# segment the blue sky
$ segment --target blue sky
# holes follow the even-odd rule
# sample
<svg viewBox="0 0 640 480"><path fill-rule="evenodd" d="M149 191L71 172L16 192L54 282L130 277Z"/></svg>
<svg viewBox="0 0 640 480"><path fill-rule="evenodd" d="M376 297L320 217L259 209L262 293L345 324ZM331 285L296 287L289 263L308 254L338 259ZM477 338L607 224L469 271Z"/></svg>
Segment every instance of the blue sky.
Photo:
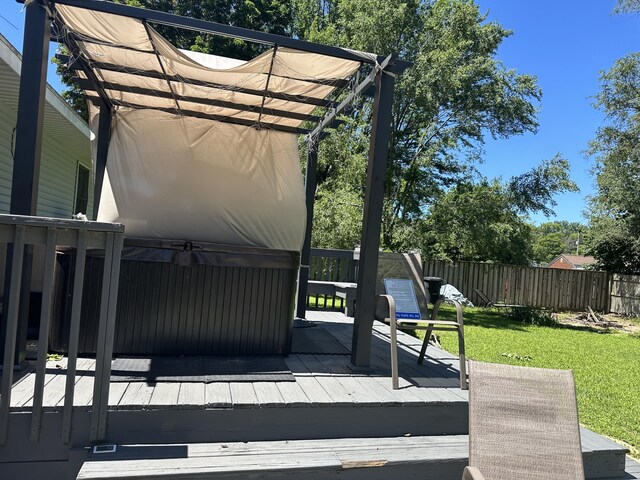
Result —
<svg viewBox="0 0 640 480"><path fill-rule="evenodd" d="M600 71L610 68L615 60L633 51L640 51L640 15L613 15L614 0L476 0L483 12L488 12L488 21L496 21L515 32L499 49L498 56L508 68L537 76L543 95L539 117L540 128L537 134L528 134L504 140L487 140L485 162L479 166L480 172L490 178L501 176L506 179L523 172L560 152L571 164L571 176L581 189L580 193L565 194L557 197L556 220L582 221L587 196L593 193L592 160L585 158L584 152L597 129L604 121L603 115L592 107L593 97L598 91L598 76ZM3 6L0 10L0 32L21 51L24 19L21 5L9 0L3 0ZM62 88L51 67L48 81L57 89ZM538 223L548 220L540 214L532 219Z"/></svg>
<svg viewBox="0 0 640 480"><path fill-rule="evenodd" d="M478 169L488 177L502 176L507 178L525 171L560 152L571 164L571 176L581 189L580 193L565 194L557 197L556 220L583 221L582 214L586 206L586 196L594 193L594 180L590 173L593 160L585 158L584 152L599 126L604 123L604 116L592 107L593 97L599 90L599 71L609 69L618 58L640 49L640 16L611 14L616 3L612 0L535 0L476 0L483 12L488 12L488 20L496 21L515 32L499 49L498 56L508 68L515 68L518 72L536 75L543 94L539 119L540 127L537 134L528 134L504 140L487 141L485 163ZM537 223L548 220L542 215L532 218Z"/></svg>

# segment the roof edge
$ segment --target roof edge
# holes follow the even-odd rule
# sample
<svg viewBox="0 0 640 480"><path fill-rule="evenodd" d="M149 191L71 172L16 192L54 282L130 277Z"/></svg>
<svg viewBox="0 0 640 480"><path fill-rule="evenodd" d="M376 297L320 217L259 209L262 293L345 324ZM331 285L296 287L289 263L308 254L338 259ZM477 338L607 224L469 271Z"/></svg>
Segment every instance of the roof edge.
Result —
<svg viewBox="0 0 640 480"><path fill-rule="evenodd" d="M86 121L76 112L73 109L59 93L47 82L46 85L45 100L79 130L83 134L89 139L91 135L90 129ZM21 75L22 55L12 43L0 33L0 58L12 68L19 77Z"/></svg>

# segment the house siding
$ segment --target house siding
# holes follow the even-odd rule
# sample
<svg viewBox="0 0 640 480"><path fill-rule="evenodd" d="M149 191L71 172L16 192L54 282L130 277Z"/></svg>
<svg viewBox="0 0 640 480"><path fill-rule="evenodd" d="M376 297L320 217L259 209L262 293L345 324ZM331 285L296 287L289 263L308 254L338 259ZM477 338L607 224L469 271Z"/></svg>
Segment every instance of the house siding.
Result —
<svg viewBox="0 0 640 480"><path fill-rule="evenodd" d="M46 217L65 218L69 219L74 213L75 189L77 162L81 163L91 170L89 140L87 140L86 156L82 157L67 154L64 147L57 138L45 134L43 138L40 173L39 192L37 206L37 215ZM16 112L4 103L0 102L0 213L9 213L13 164L11 149L12 131L16 122ZM93 206L93 186L90 181L89 192L88 212L92 212Z"/></svg>

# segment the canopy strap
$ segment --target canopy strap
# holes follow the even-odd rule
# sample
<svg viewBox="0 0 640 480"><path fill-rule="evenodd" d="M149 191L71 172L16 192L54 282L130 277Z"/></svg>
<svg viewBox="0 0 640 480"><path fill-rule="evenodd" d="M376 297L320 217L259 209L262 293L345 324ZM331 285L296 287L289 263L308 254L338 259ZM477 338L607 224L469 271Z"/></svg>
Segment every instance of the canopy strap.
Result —
<svg viewBox="0 0 640 480"><path fill-rule="evenodd" d="M150 28L146 20L143 20L142 23L145 29L148 38L153 48L153 51L155 55L161 70L164 78L170 91L178 111L182 116L181 108L168 76L165 68L159 53L149 29Z"/></svg>
<svg viewBox="0 0 640 480"><path fill-rule="evenodd" d="M266 81L264 92L265 92L262 98L259 116L258 117L258 127L261 123L261 119L263 114L263 110L265 102L269 89L269 85L272 74L273 68L275 61L278 46L274 44L271 60L269 69Z"/></svg>

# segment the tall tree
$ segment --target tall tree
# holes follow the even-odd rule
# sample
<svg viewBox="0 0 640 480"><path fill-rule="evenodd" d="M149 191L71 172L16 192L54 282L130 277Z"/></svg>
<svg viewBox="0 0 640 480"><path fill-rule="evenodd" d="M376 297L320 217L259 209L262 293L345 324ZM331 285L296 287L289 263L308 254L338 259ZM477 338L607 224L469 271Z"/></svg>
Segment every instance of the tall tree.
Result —
<svg viewBox="0 0 640 480"><path fill-rule="evenodd" d="M622 273L640 273L640 145L638 141L640 137L640 53L633 53L617 61L609 71L602 73L600 77L601 89L595 105L605 113L609 123L598 130L596 137L590 144L589 152L595 159L595 169L597 192L590 201L590 220L593 238L593 252L601 268Z"/></svg>
<svg viewBox="0 0 640 480"><path fill-rule="evenodd" d="M610 70L601 75L601 91L597 98L596 106L606 113L610 123L599 130L595 139L591 142L589 151L595 158L596 163L595 168L597 192L590 201L590 222L592 227L594 253L601 267L606 269L623 273L640 273L640 173L640 146L637 141L640 133L640 55L636 53L618 60Z"/></svg>
<svg viewBox="0 0 640 480"><path fill-rule="evenodd" d="M636 274L640 272L640 146L637 141L640 136L640 53L633 53L616 61L610 70L600 73L600 90L594 106L605 113L608 123L599 129L594 140L590 142L588 153L595 159L596 193L589 201L589 215L592 237L591 249L597 261L598 267L614 272ZM619 0L615 10L618 13L640 13L640 0Z"/></svg>
<svg viewBox="0 0 640 480"><path fill-rule="evenodd" d="M556 256L562 253L578 254L582 255L589 252L590 244L590 228L578 222L558 221L544 222L533 230L534 241L533 246L534 260L538 263L548 263Z"/></svg>
<svg viewBox="0 0 640 480"><path fill-rule="evenodd" d="M568 177L569 162L557 156L543 162L526 173L512 178L508 181L482 179L477 182L466 181L447 191L429 210L428 214L421 223L422 231L421 237L425 243L421 248L432 257L451 260L491 261L505 263L527 265L535 259L533 236L534 230L527 220L528 213L554 214L549 200L542 203L541 199L551 199L557 193L576 190L577 186Z"/></svg>
<svg viewBox="0 0 640 480"><path fill-rule="evenodd" d="M396 87L383 223L383 247L395 250L415 248L420 235L418 224L427 208L434 203L445 190L471 173L473 163L481 159L484 136L505 137L537 129L535 104L542 96L533 76L519 74L506 68L495 56L498 46L512 33L495 22L487 22L475 2L462 0L401 1L371 0L296 0L293 7L297 17L296 33L311 39L386 55L393 54L412 60L415 64L399 78ZM340 203L343 195L353 198L362 198L367 149L363 138L369 134L370 102L364 102L355 111L343 134L328 138L320 153L320 165L328 180L319 186L318 198L333 197ZM345 170L363 172L356 178L349 176L349 181L328 178ZM326 223L333 226L338 222L357 224L345 212L341 219ZM315 229L314 244L329 236ZM333 213L318 211L319 216Z"/></svg>

